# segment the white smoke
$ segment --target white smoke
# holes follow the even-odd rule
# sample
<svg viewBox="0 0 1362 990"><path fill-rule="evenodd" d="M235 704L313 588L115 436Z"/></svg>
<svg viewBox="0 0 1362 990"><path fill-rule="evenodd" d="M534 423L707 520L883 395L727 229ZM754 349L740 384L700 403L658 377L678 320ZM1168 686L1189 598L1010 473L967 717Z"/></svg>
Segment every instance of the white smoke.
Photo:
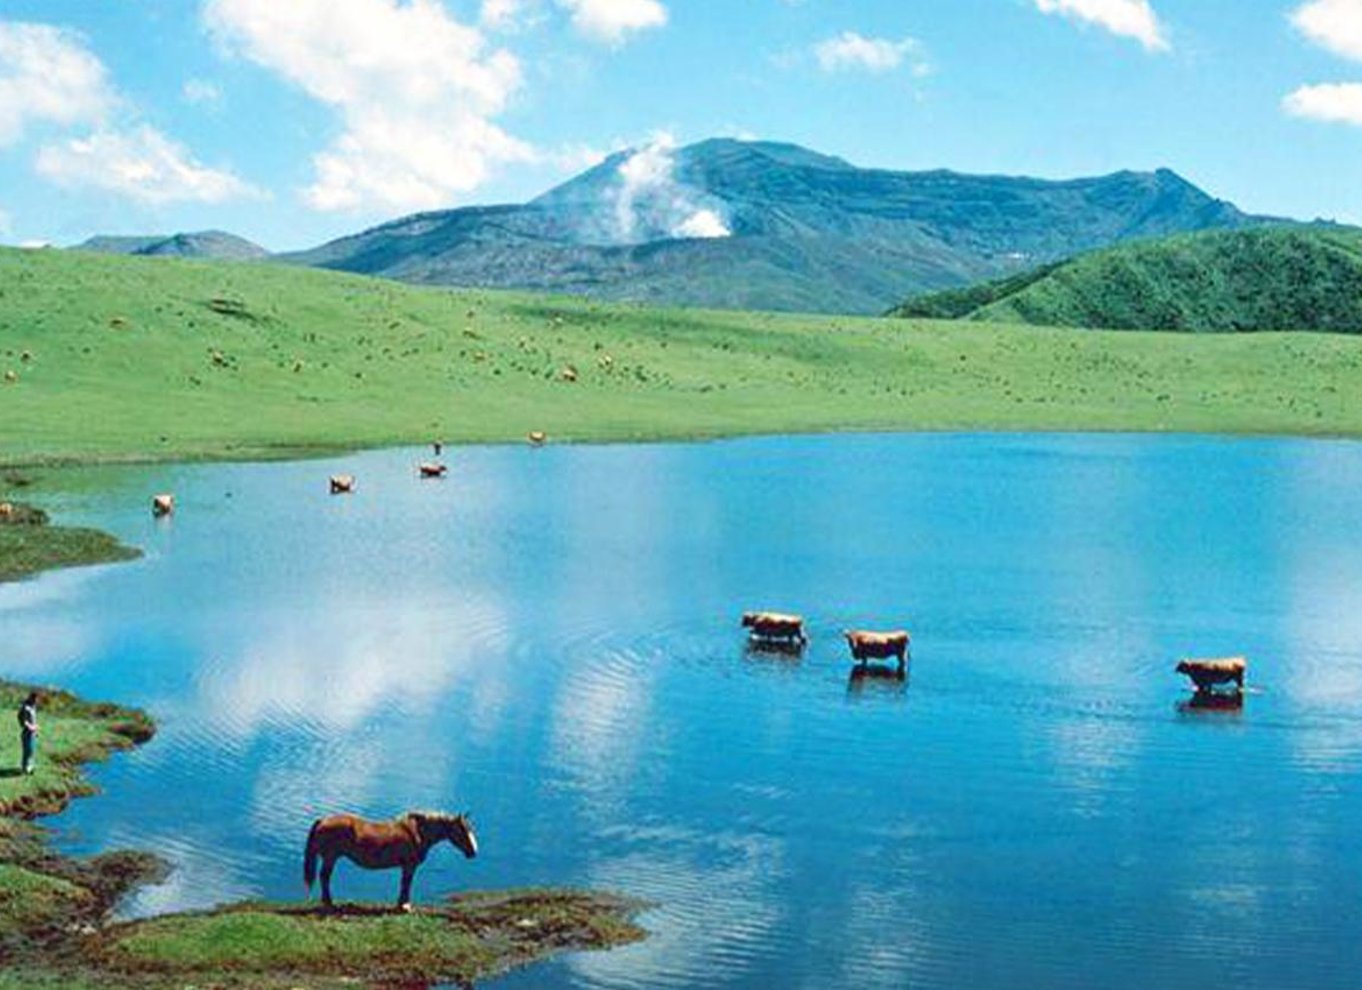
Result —
<svg viewBox="0 0 1362 990"><path fill-rule="evenodd" d="M622 243L638 243L665 238L709 239L731 237L733 232L723 213L723 204L678 182L675 175L675 137L661 132L645 146L629 155L618 167L619 185L613 196L614 237Z"/></svg>
<svg viewBox="0 0 1362 990"><path fill-rule="evenodd" d="M708 239L732 237L732 231L720 215L712 209L701 209L673 230L673 235L680 238L699 239Z"/></svg>

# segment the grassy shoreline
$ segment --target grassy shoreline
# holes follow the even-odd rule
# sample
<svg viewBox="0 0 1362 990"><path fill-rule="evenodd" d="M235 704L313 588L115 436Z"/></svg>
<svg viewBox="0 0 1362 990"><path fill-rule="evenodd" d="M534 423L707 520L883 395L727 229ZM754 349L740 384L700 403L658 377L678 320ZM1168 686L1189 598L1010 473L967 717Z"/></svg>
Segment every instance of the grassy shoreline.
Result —
<svg viewBox="0 0 1362 990"><path fill-rule="evenodd" d="M441 440L451 444L520 441L534 429L561 441L693 440L745 435L847 431L1167 432L1362 437L1362 337L1305 333L1206 335L1053 329L984 324L658 309L511 293L426 289L331 272L275 267L0 250L0 375L0 422L0 465L293 457Z"/></svg>
<svg viewBox="0 0 1362 990"><path fill-rule="evenodd" d="M168 990L185 986L323 990L345 986L418 986L446 982L470 983L562 952L610 948L639 940L646 934L632 920L645 905L627 898L591 892L544 890L468 893L408 915L383 907L351 906L329 913L310 905L241 904L110 925L112 909L133 889L165 877L166 865L153 854L120 851L82 860L52 851L48 833L33 820L62 811L73 799L95 793L83 767L151 740L156 728L146 713L106 703L89 703L61 690L39 688L41 733L36 774L19 776L16 733L0 733L0 988ZM0 711L16 708L29 686L0 681Z"/></svg>
<svg viewBox="0 0 1362 990"><path fill-rule="evenodd" d="M95 529L51 525L45 511L22 502L9 502L0 497L0 583L30 577L49 570L127 561L139 557L141 551L123 544L111 535Z"/></svg>

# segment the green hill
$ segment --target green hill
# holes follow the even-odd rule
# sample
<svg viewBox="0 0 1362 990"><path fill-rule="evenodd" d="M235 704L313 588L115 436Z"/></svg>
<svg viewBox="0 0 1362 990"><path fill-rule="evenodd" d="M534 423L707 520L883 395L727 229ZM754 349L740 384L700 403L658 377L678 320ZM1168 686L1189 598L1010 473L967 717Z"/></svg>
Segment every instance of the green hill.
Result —
<svg viewBox="0 0 1362 990"><path fill-rule="evenodd" d="M914 298L894 311L894 315L918 318L962 319L1058 326L1209 332L1301 330L1362 333L1362 231L1344 228L1268 227L1180 236L1123 245L999 281Z"/></svg>
<svg viewBox="0 0 1362 990"><path fill-rule="evenodd" d="M1333 335L1270 334L1227 337L1032 329L1001 325L657 309L509 293L414 288L390 281L284 266L126 257L83 252L0 250L0 464L127 458L237 457L404 442L521 440L531 430L546 430L553 440L620 440L848 429L1152 430L1362 434L1362 339Z"/></svg>
<svg viewBox="0 0 1362 990"><path fill-rule="evenodd" d="M1187 231L1241 227L1261 223L1165 169L1059 181L938 171L904 172L863 168L792 145L717 139L658 154L646 185L632 180L627 164L634 152L622 152L527 204L438 211L402 218L283 259L297 263L434 285L511 288L574 293L601 299L697 306L837 313L880 313L912 292L955 287L1127 240ZM698 218L711 236L692 236Z"/></svg>

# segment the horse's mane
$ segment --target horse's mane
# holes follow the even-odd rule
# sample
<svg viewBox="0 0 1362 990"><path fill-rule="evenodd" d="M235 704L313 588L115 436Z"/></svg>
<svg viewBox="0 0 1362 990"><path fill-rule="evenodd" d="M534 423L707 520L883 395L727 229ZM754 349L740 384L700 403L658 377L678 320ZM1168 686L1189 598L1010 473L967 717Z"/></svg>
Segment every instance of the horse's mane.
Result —
<svg viewBox="0 0 1362 990"><path fill-rule="evenodd" d="M447 812L424 810L411 810L400 816L399 820L418 818L445 823L469 824L466 814L452 814Z"/></svg>

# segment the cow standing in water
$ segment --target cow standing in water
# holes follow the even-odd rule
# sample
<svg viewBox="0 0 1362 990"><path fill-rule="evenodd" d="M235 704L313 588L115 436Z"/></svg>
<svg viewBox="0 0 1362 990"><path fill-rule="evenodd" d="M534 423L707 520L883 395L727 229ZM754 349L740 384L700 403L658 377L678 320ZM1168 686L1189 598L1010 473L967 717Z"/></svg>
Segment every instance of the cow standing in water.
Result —
<svg viewBox="0 0 1362 990"><path fill-rule="evenodd" d="M411 887L415 872L436 844L447 840L471 859L477 856L478 846L472 823L465 814L452 815L434 812L409 812L389 822L374 822L349 814L340 814L317 820L309 832L304 857L304 880L309 893L320 869L323 905L329 908L333 906L330 882L337 860L344 857L367 870L402 869L402 878L397 907L405 912L411 910Z"/></svg>
<svg viewBox="0 0 1362 990"><path fill-rule="evenodd" d="M1218 659L1185 659L1176 666L1176 672L1188 676L1192 681L1198 693L1206 693L1221 685L1233 685L1236 692L1242 693L1247 663L1243 656Z"/></svg>
<svg viewBox="0 0 1362 990"><path fill-rule="evenodd" d="M905 669L910 640L910 633L900 630L891 632L845 631L845 635L853 658L863 666L871 660L883 660L896 659L900 672Z"/></svg>
<svg viewBox="0 0 1362 990"><path fill-rule="evenodd" d="M748 612L743 614L741 621L743 627L751 630L750 637L755 643L784 644L790 646L801 647L807 644L803 616L771 612Z"/></svg>

